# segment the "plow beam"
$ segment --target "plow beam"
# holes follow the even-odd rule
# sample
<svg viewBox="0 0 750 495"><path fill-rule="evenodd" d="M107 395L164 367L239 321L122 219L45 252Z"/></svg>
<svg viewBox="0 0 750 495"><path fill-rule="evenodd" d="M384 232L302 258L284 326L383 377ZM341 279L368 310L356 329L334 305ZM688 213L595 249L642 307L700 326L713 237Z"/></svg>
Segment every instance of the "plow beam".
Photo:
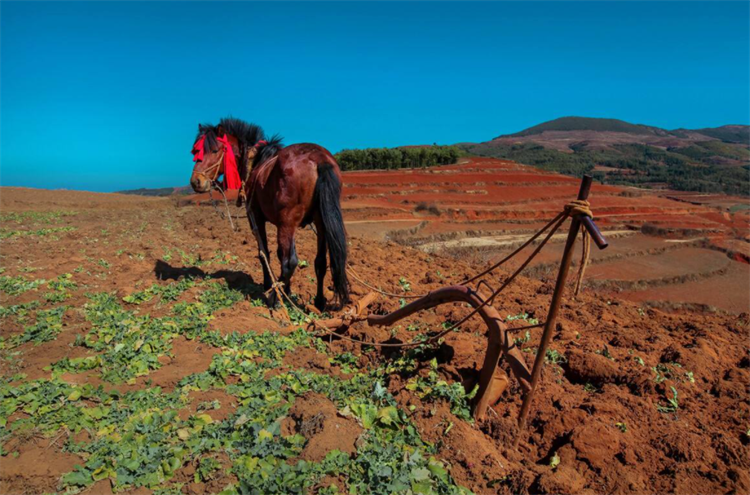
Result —
<svg viewBox="0 0 750 495"><path fill-rule="evenodd" d="M474 403L474 416L476 420L484 419L491 395L491 385L500 357L504 357L509 366L512 373L518 381L525 393L530 389L531 375L520 351L515 345L510 343L506 327L497 312L491 305L487 304L479 309L478 313L488 328L488 345L479 379L479 388ZM453 302L464 302L477 309L486 301L480 294L468 287L459 285L454 285L435 290L405 306L387 315L369 315L367 319L368 325L389 326L417 312L435 307L442 304Z"/></svg>

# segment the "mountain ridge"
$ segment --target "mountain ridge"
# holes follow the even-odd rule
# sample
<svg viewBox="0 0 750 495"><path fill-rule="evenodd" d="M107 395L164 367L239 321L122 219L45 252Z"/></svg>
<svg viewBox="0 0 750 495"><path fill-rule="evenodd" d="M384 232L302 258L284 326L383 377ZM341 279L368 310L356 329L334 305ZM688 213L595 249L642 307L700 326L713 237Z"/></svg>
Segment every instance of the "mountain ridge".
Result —
<svg viewBox="0 0 750 495"><path fill-rule="evenodd" d="M600 181L610 184L750 196L750 125L730 124L712 128L669 130L620 120L585 117L562 117L536 125L515 133L502 135L481 143L466 143L457 145L469 154L512 160L524 164L573 176L592 174Z"/></svg>
<svg viewBox="0 0 750 495"><path fill-rule="evenodd" d="M515 133L500 135L490 140L533 136L542 134L546 132L574 132L579 131L620 133L638 135L650 135L654 136L683 138L690 133L700 134L708 138L705 140L717 139L722 141L743 144L750 142L750 125L728 124L716 127L709 127L697 129L680 128L672 130L643 124L634 124L620 119L572 116L566 116L543 122Z"/></svg>

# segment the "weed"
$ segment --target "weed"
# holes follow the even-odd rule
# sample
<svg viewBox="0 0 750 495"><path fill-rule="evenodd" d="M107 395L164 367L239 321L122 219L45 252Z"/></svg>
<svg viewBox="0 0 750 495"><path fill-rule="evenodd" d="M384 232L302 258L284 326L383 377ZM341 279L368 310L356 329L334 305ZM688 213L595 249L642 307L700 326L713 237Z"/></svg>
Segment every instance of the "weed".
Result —
<svg viewBox="0 0 750 495"><path fill-rule="evenodd" d="M672 393L672 397L666 397L667 405L657 405L657 411L664 413L670 413L675 412L679 410L678 394L676 389L674 387L670 387Z"/></svg>
<svg viewBox="0 0 750 495"><path fill-rule="evenodd" d="M77 229L74 227L57 227L55 228L47 228L35 230L25 230L21 231L17 230L12 230L0 229L0 239L6 239L18 237L29 237L27 236L45 237L49 236L51 240L55 240L60 239L53 234L59 233L70 232Z"/></svg>
<svg viewBox="0 0 750 495"><path fill-rule="evenodd" d="M561 363L566 363L567 359L564 354L560 353L553 349L549 349L546 351L545 360L548 362L557 365Z"/></svg>
<svg viewBox="0 0 750 495"><path fill-rule="evenodd" d="M668 379L677 380L675 381L682 382L687 381L691 383L695 383L694 372L686 370L683 372L681 364L672 362L674 363L660 363L650 369L655 373L654 381L657 383L661 383Z"/></svg>
<svg viewBox="0 0 750 495"><path fill-rule="evenodd" d="M410 292L411 290L411 286L407 279L403 276L399 278L399 284L404 292Z"/></svg>
<svg viewBox="0 0 750 495"><path fill-rule="evenodd" d="M535 318L530 318L528 313L521 313L513 316L509 315L506 318L506 322L510 322L520 320L522 320L529 325L538 325L539 321Z"/></svg>
<svg viewBox="0 0 750 495"><path fill-rule="evenodd" d="M514 341L516 346L520 346L530 341L531 335L529 330L526 330L523 337L516 337Z"/></svg>
<svg viewBox="0 0 750 495"><path fill-rule="evenodd" d="M611 354L609 350L609 348L605 343L602 350L596 350L595 353L603 356L610 360L614 361L615 360L613 356Z"/></svg>

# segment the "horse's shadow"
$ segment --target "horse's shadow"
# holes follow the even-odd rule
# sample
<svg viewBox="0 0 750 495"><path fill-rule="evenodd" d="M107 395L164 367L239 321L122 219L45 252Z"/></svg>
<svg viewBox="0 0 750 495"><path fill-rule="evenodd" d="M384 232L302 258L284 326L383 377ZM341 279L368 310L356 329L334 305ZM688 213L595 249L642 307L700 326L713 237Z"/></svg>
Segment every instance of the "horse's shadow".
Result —
<svg viewBox="0 0 750 495"><path fill-rule="evenodd" d="M264 293L262 285L255 283L252 277L241 271L225 270L220 270L209 273L195 266L189 267L175 267L162 260L157 260L154 267L154 272L159 280L178 280L183 277L219 279L220 278L225 280L229 288L241 292L246 298L255 299L264 298Z"/></svg>

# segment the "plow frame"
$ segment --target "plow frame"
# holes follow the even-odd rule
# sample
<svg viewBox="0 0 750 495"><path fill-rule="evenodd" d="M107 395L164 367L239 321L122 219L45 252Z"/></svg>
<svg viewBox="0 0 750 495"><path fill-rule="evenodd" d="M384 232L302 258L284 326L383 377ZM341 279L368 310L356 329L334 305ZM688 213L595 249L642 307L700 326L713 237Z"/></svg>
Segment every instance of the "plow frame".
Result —
<svg viewBox="0 0 750 495"><path fill-rule="evenodd" d="M564 291L578 233L582 227L601 250L609 245L589 215L572 215L571 222L546 320L543 324L543 331L532 369L529 369L520 350L511 339L509 330L494 307L487 302L488 297L479 290L480 285L488 285L481 279L477 284L477 290L464 285L453 285L434 290L395 311L385 315L369 315L365 318L358 317L374 299L374 294L370 293L355 305L349 319L340 318L318 322L330 328L346 327L354 321L365 320L370 326L390 326L415 313L448 303L461 302L469 304L481 317L488 329L488 341L482 368L479 374L478 390L473 403L473 415L476 420L483 420L491 403L493 377L498 367L500 359L504 359L523 392L523 401L518 417L518 439L525 426L533 396L541 375L547 350L555 329L557 316ZM587 201L593 178L585 174L581 181L577 201Z"/></svg>

